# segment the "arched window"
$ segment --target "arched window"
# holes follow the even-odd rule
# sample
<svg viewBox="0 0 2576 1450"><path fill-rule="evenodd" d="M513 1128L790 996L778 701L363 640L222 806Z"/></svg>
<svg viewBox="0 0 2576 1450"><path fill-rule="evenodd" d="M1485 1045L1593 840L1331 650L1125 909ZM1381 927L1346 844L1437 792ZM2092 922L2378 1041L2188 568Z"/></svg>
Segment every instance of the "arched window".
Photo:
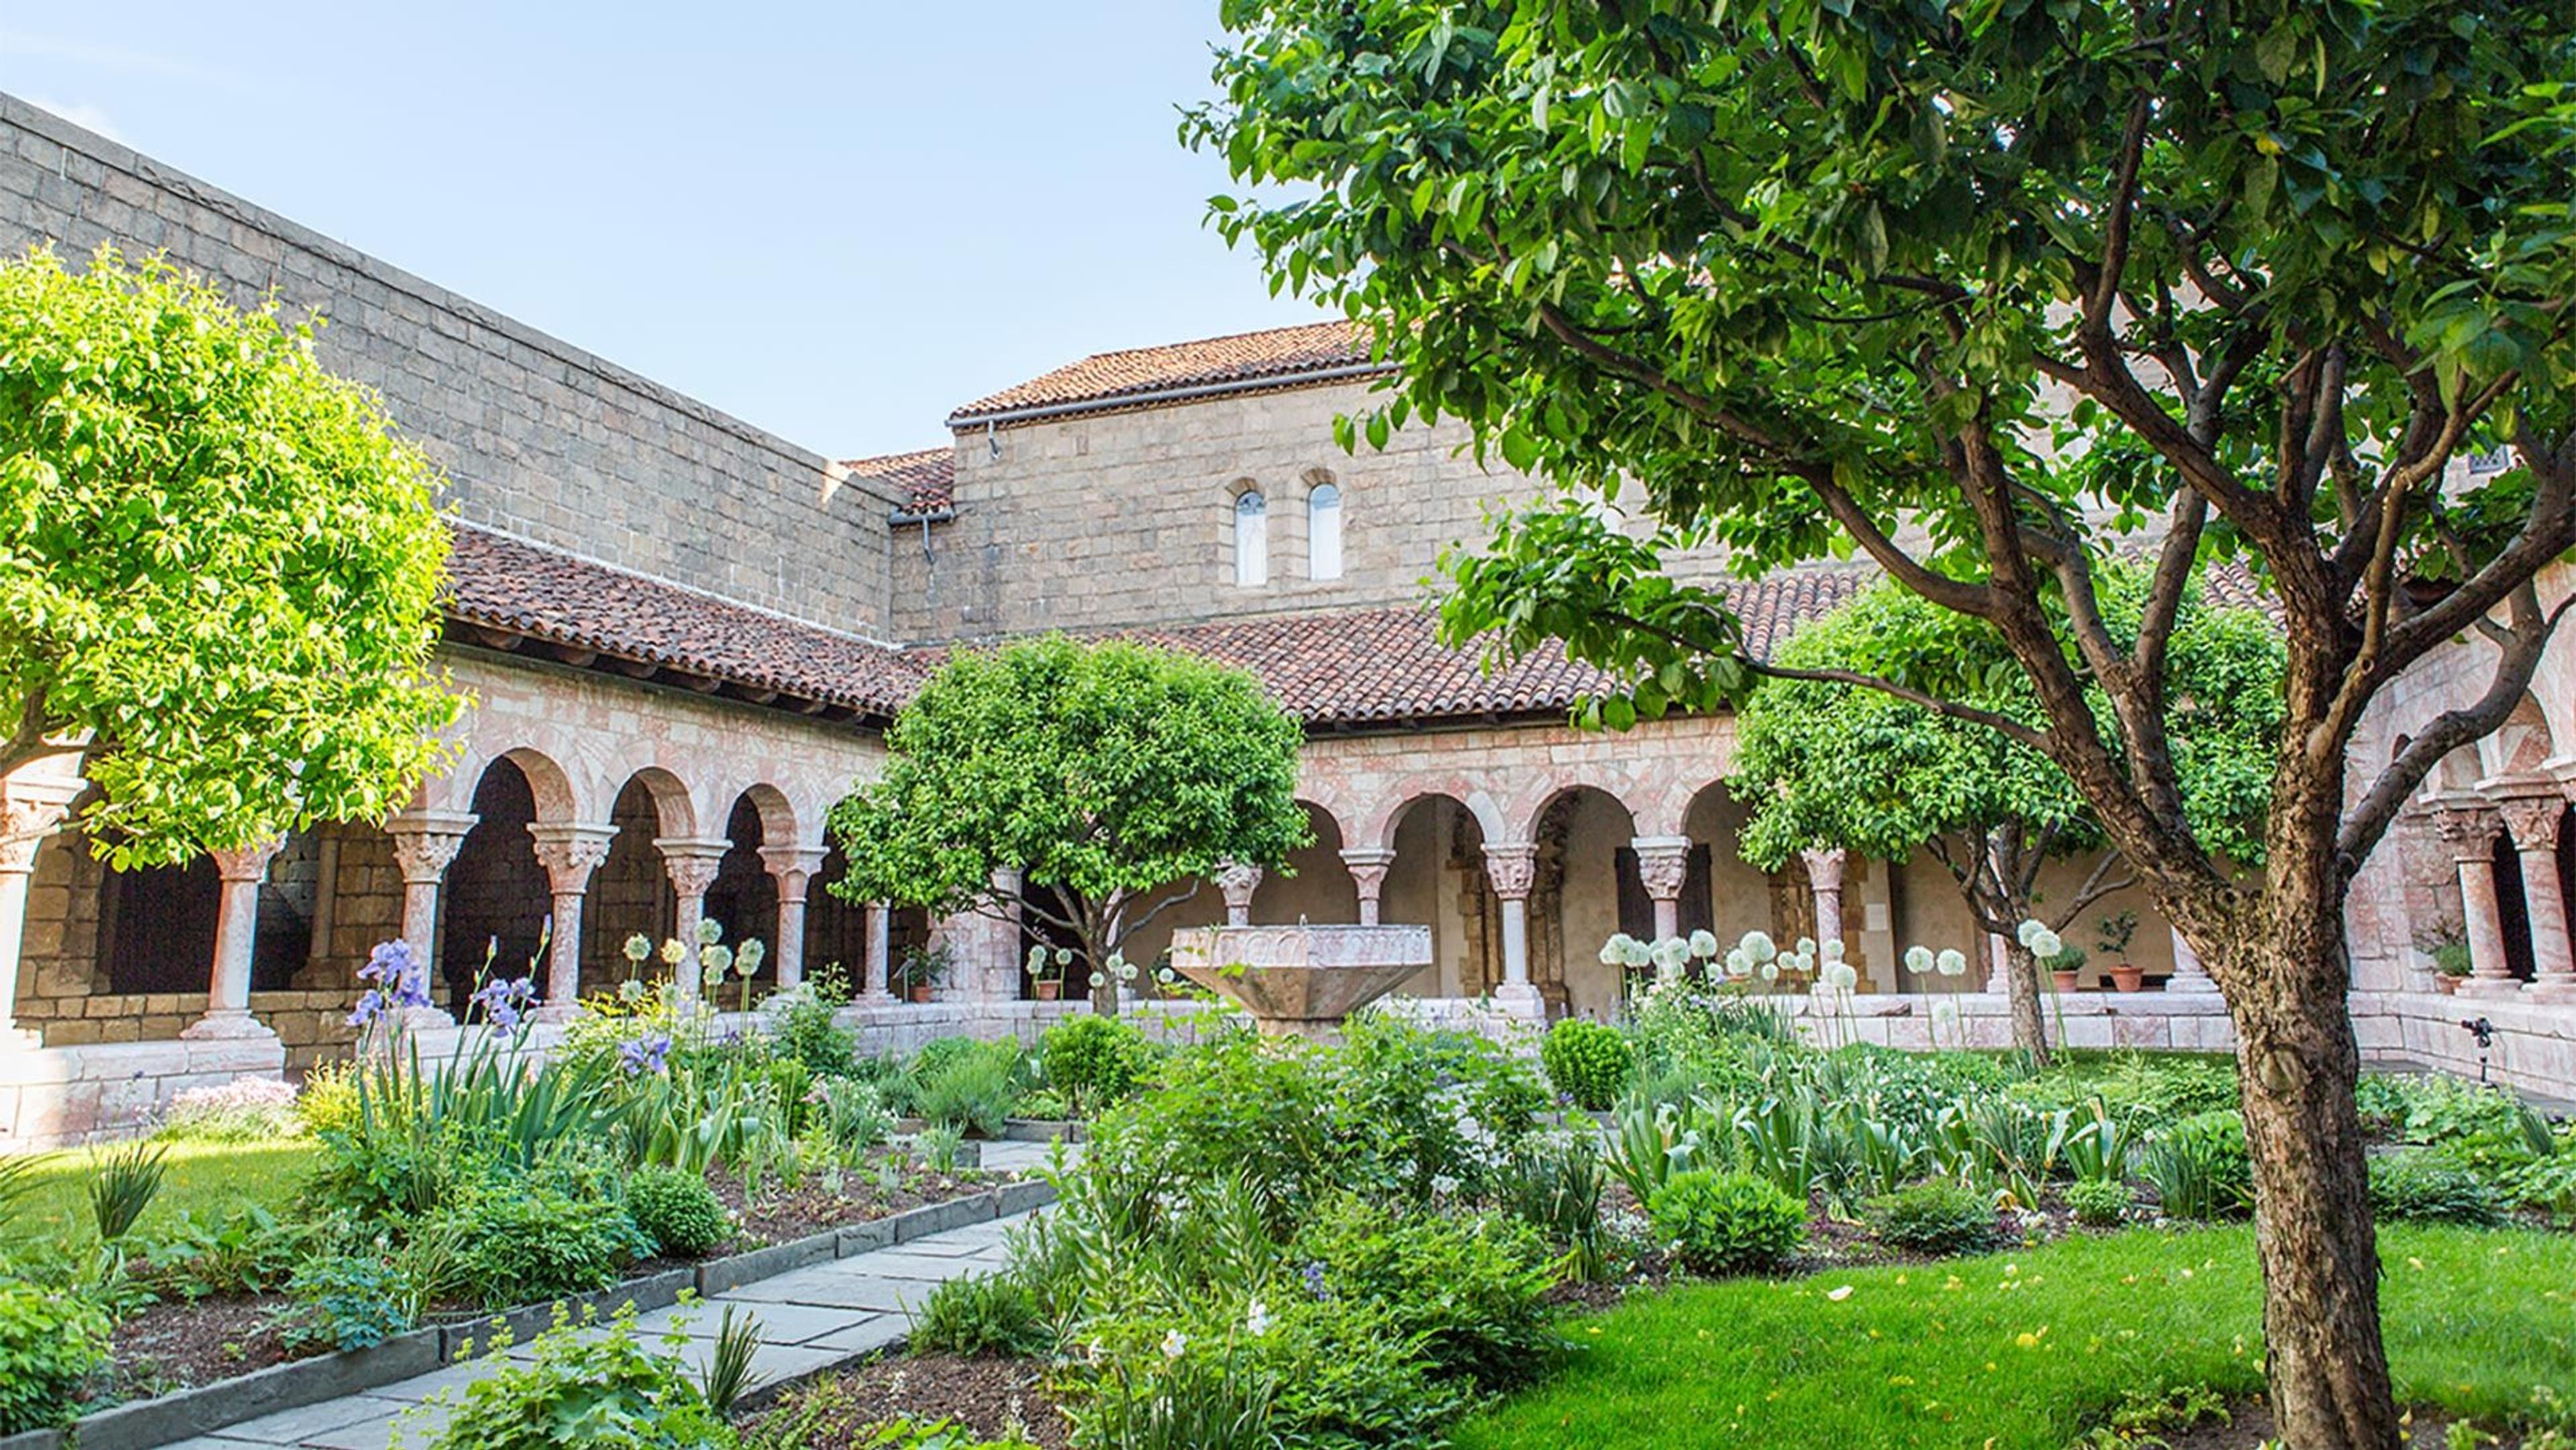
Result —
<svg viewBox="0 0 2576 1450"><path fill-rule="evenodd" d="M1315 581L1339 579L1343 572L1342 520L1342 494L1337 484L1327 481L1314 483L1308 495L1308 576Z"/></svg>
<svg viewBox="0 0 2576 1450"><path fill-rule="evenodd" d="M1234 505L1235 576L1238 586L1257 587L1267 583L1267 520L1266 499L1258 490L1247 489L1236 498Z"/></svg>

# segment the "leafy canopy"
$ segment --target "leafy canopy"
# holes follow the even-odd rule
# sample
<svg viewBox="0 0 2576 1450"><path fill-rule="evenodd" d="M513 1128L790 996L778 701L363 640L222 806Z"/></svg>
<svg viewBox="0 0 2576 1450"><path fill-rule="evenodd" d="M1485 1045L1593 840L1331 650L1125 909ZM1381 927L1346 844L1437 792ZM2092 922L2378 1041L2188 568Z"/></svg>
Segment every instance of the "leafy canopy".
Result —
<svg viewBox="0 0 2576 1450"><path fill-rule="evenodd" d="M2493 0L2249 0L2223 7L2099 0L1610 0L1228 0L1222 100L1183 122L1259 199L1217 198L1218 227L1261 250L1275 285L1311 292L1366 321L1398 371L1389 399L1345 430L1377 442L1413 417L1462 417L1481 451L1564 487L1503 525L1482 555L1455 559L1449 630L1528 649L1554 637L1617 676L1600 724L1725 704L1748 682L1736 624L1717 594L1667 577L1665 555L1715 543L1745 572L1860 549L1916 593L1993 625L2035 684L2049 729L2022 734L2073 776L2108 826L2166 877L2216 887L2223 875L2184 821L2163 723L2173 693L2162 653L2195 561L2241 553L2282 599L2291 649L2286 771L2324 802L2367 701L2410 663L2507 605L2524 674L2546 629L2526 594L2533 572L2576 541L2569 294L2576 288L2576 43L2557 8ZM2321 804L2284 818L2351 868L2433 761L2502 719L2486 704L2419 735L2337 838ZM2167 541L2134 648L2105 619L2099 566L2149 521ZM1622 532L1592 496L1642 490L1653 533ZM2501 445L2513 466L2444 491L2453 458ZM2095 727L2100 685L2126 745Z"/></svg>
<svg viewBox="0 0 2576 1450"><path fill-rule="evenodd" d="M245 846L324 819L378 818L402 803L445 750L435 735L461 708L430 661L448 536L432 504L439 479L422 455L399 438L375 394L326 373L311 356L312 325L283 322L274 300L249 314L157 259L134 265L105 250L78 276L40 250L0 266L0 721L0 771L75 750L97 794L83 821L116 865L184 859L200 849Z"/></svg>
<svg viewBox="0 0 2576 1450"><path fill-rule="evenodd" d="M1748 862L1774 871L1799 849L1834 845L1894 861L1946 836L1977 843L1994 830L2008 830L2047 855L2100 846L2100 827L2063 771L2040 753L1979 723L1952 718L1892 696L1819 677L1762 681L1741 707L1732 793L1751 807L1739 844ZM2225 858L2248 865L2262 860L2269 771L2282 717L2280 638L2267 621L2253 611L2206 607L2196 595L2186 601L2174 641L2174 669L2180 701L2172 731L2188 809L2197 835ZM1795 671L1850 671L1942 689L1945 696L2030 725L2042 721L2037 698L1994 631L1884 583L1801 629L1780 649L1775 663ZM2144 586L2133 572L2116 577L2132 605Z"/></svg>
<svg viewBox="0 0 2576 1450"><path fill-rule="evenodd" d="M1123 642L1087 643L1052 635L956 655L937 672L889 729L886 772L836 806L830 824L849 861L836 890L852 901L890 900L948 913L991 902L995 872L1007 870L1072 897L1075 911L1101 926L1128 899L1174 883L1203 880L1227 860L1274 867L1309 839L1305 815L1293 798L1301 731L1248 674L1171 650ZM1116 934L1092 940L1086 947L1113 948Z"/></svg>

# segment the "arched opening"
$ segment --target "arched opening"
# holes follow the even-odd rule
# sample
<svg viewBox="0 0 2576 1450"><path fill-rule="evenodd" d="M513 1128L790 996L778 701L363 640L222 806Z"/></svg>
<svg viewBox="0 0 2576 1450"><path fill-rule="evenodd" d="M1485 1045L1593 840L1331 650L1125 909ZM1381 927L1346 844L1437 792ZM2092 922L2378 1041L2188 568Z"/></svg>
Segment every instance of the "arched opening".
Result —
<svg viewBox="0 0 2576 1450"><path fill-rule="evenodd" d="M1531 978L1553 1015L1609 1020L1621 1016L1626 996L1623 970L1600 962L1600 945L1616 932L1651 938L1654 923L1631 842L1636 833L1632 812L1619 800L1597 787L1577 786L1558 791L1537 814L1530 833L1537 850L1529 910Z"/></svg>
<svg viewBox="0 0 2576 1450"><path fill-rule="evenodd" d="M1235 497L1232 504L1233 553L1235 582L1240 587L1258 587L1266 584L1268 576L1267 541L1267 508L1265 496L1256 488L1245 487Z"/></svg>
<svg viewBox="0 0 2576 1450"><path fill-rule="evenodd" d="M107 992L114 995L208 992L220 901L220 879L212 859L202 854L183 863L106 871L101 887L99 950Z"/></svg>
<svg viewBox="0 0 2576 1450"><path fill-rule="evenodd" d="M723 929L723 940L738 950L745 940L759 938L766 947L774 947L778 922L778 897L775 878L770 875L758 852L769 841L763 811L748 791L736 799L729 814L726 833L729 846L704 897L704 915ZM766 958L751 979L752 997L775 986L775 967ZM741 980L736 977L724 986L721 1005L730 1008L740 1004Z"/></svg>
<svg viewBox="0 0 2576 1450"><path fill-rule="evenodd" d="M1719 784L1711 784L1696 794L1685 816L1685 828L1693 843L1680 913L1683 932L1707 929L1729 946L1747 932L1760 929L1784 944L1814 933L1813 903L1804 866L1794 855L1779 873L1765 873L1742 858L1738 839L1750 813Z"/></svg>
<svg viewBox="0 0 2576 1450"><path fill-rule="evenodd" d="M667 773L649 769L637 773L624 784L611 807L610 822L616 830L604 861L593 873L585 894L582 969L585 992L621 983L629 972L621 950L628 937L641 934L658 947L676 928L677 899L654 839L688 835L686 795ZM666 971L656 964L647 975Z"/></svg>
<svg viewBox="0 0 2576 1450"><path fill-rule="evenodd" d="M493 760L478 780L470 807L478 818L448 868L440 893L439 972L444 1002L453 1010L463 1004L486 972L505 980L527 975L543 982L545 965L538 959L539 942L552 916L549 880L537 859L528 826L536 819L535 795L529 776L507 756Z"/></svg>
<svg viewBox="0 0 2576 1450"><path fill-rule="evenodd" d="M1343 575L1343 497L1341 487L1328 475L1319 473L1311 476L1311 485L1307 497L1308 578L1318 581L1338 580Z"/></svg>
<svg viewBox="0 0 2576 1450"><path fill-rule="evenodd" d="M804 952L805 974L809 981L828 982L837 990L855 994L865 989L869 947L866 905L846 901L831 887L845 876L849 863L838 842L829 845L808 891ZM916 907L897 907L890 912L887 957L889 972L906 951L925 945L928 937L927 913Z"/></svg>
<svg viewBox="0 0 2576 1450"><path fill-rule="evenodd" d="M2510 834L2499 831L2492 845L2492 872L2506 959L2513 978L2528 982L2536 975L2529 908L2525 894L2525 876L2521 857Z"/></svg>
<svg viewBox="0 0 2576 1450"><path fill-rule="evenodd" d="M1397 988L1412 996L1475 996L1489 993L1503 981L1500 904L1488 880L1483 859L1484 831L1473 810L1453 796L1433 794L1411 798L1397 811L1389 840L1396 854L1382 887L1380 919L1389 924L1423 924L1432 927L1434 965Z"/></svg>
<svg viewBox="0 0 2576 1450"><path fill-rule="evenodd" d="M1350 923L1358 920L1358 889L1340 853L1345 843L1338 823L1328 810L1312 802L1299 801L1309 823L1311 845L1290 855L1285 869L1266 872L1252 901L1252 921L1263 924ZM1219 895L1218 919L1222 919L1222 899Z"/></svg>

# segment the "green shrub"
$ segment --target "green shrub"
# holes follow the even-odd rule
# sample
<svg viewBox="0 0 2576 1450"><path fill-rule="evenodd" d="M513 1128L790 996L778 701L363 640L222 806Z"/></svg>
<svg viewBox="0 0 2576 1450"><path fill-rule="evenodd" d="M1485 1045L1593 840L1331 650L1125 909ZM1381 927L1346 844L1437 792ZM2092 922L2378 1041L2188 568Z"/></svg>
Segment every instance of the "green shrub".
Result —
<svg viewBox="0 0 2576 1450"><path fill-rule="evenodd" d="M348 1060L318 1065L307 1072L294 1107L304 1131L317 1136L327 1131L346 1131L358 1122L361 1110L356 1065Z"/></svg>
<svg viewBox="0 0 2576 1450"><path fill-rule="evenodd" d="M2506 1201L2497 1188L2471 1171L2416 1151L2375 1156L2370 1162L2370 1191L2374 1212L2382 1219L2489 1226L2505 1221Z"/></svg>
<svg viewBox="0 0 2576 1450"><path fill-rule="evenodd" d="M2124 1182L2115 1179L2085 1178L2068 1185L2065 1191L2066 1201L2078 1222L2091 1227L2112 1227L2122 1223L2135 1201L2134 1191Z"/></svg>
<svg viewBox="0 0 2576 1450"><path fill-rule="evenodd" d="M1609 1177L1599 1149L1589 1136L1560 1135L1534 1139L1516 1152L1498 1184L1497 1203L1505 1212L1538 1230L1555 1248L1568 1254L1567 1275L1580 1282L1601 1282L1610 1276L1611 1239L1601 1217L1601 1202Z"/></svg>
<svg viewBox="0 0 2576 1450"><path fill-rule="evenodd" d="M75 1412L74 1396L84 1380L107 1359L111 1325L107 1312L81 1296L23 1282L0 1280L0 1436L67 1423Z"/></svg>
<svg viewBox="0 0 2576 1450"><path fill-rule="evenodd" d="M575 1198L547 1184L503 1182L477 1191L461 1208L444 1217L459 1246L458 1273L493 1309L531 1303L613 1285L624 1266L653 1252L655 1245L622 1207L608 1201Z"/></svg>
<svg viewBox="0 0 2576 1450"><path fill-rule="evenodd" d="M1596 1022L1568 1017L1555 1025L1542 1042L1541 1059L1548 1079L1557 1092L1586 1112L1607 1112L1635 1075L1635 1055L1625 1035L1615 1028Z"/></svg>
<svg viewBox="0 0 2576 1450"><path fill-rule="evenodd" d="M1757 1270L1777 1265L1802 1245L1806 1226L1806 1206L1767 1180L1750 1174L1695 1171L1673 1175L1656 1191L1648 1210L1657 1241L1669 1245L1678 1261L1695 1272L1716 1274Z"/></svg>
<svg viewBox="0 0 2576 1450"><path fill-rule="evenodd" d="M911 1347L914 1352L977 1356L1027 1357L1044 1355L1054 1348L1054 1335L1042 1317L1036 1295L1026 1284L1005 1274L958 1278L938 1284L912 1313Z"/></svg>
<svg viewBox="0 0 2576 1450"><path fill-rule="evenodd" d="M736 1434L711 1408L676 1352L654 1353L637 1341L632 1307L620 1312L602 1333L559 1312L554 1327L534 1339L528 1362L511 1360L506 1342L493 1344L486 1363L495 1371L452 1396L427 1402L420 1413L448 1412L447 1423L427 1440L428 1450L528 1450L537 1446L578 1444L589 1450L735 1450Z"/></svg>
<svg viewBox="0 0 2576 1450"><path fill-rule="evenodd" d="M1289 1261L1322 1266L1303 1286L1311 1296L1368 1299L1383 1305L1396 1332L1420 1346L1436 1378L1464 1377L1484 1391L1526 1383L1545 1370L1561 1343L1550 1329L1546 1296L1554 1281L1551 1252L1542 1236L1525 1224L1494 1214L1407 1213L1394 1215L1354 1197L1330 1204L1290 1246Z"/></svg>
<svg viewBox="0 0 2576 1450"><path fill-rule="evenodd" d="M1998 1217L1993 1202L1986 1195L1951 1181L1934 1181L1901 1188L1872 1200L1869 1206L1870 1221L1877 1238L1890 1246L1935 1255L1974 1253L1992 1247L1999 1237Z"/></svg>
<svg viewBox="0 0 2576 1450"><path fill-rule="evenodd" d="M780 994L785 1004L776 1009L773 1025L774 1050L803 1064L814 1078L850 1074L857 1055L854 1035L836 1025L833 1014L848 1000L846 989L830 969L810 976L799 988Z"/></svg>
<svg viewBox="0 0 2576 1450"><path fill-rule="evenodd" d="M2438 1144L2485 1134L2509 1134L2519 1130L2520 1100L2503 1090L2440 1073L2365 1076L2357 1086L2356 1101L2368 1127L2411 1144Z"/></svg>
<svg viewBox="0 0 2576 1450"><path fill-rule="evenodd" d="M915 1067L914 1101L917 1113L933 1125L971 1132L990 1138L1000 1136L1022 1088L1020 1059L1016 1045L970 1043L966 1050L942 1054L934 1062L925 1048L923 1062Z"/></svg>
<svg viewBox="0 0 2576 1450"><path fill-rule="evenodd" d="M422 1306L419 1289L402 1265L389 1255L337 1253L315 1258L294 1271L286 1287L294 1306L279 1322L280 1336L291 1353L318 1349L344 1352L369 1348L410 1330L417 1323Z"/></svg>
<svg viewBox="0 0 2576 1450"><path fill-rule="evenodd" d="M1090 1014L1075 1016L1047 1030L1039 1046L1045 1083L1063 1093L1077 1116L1091 1116L1133 1095L1152 1063L1152 1049L1139 1029L1122 1019Z"/></svg>
<svg viewBox="0 0 2576 1450"><path fill-rule="evenodd" d="M2253 1208L2252 1170L2242 1117L2237 1112L2211 1112L2182 1119L2157 1132L2146 1143L2138 1166L2158 1195L2163 1213L2172 1218L2210 1221L2245 1217Z"/></svg>
<svg viewBox="0 0 2576 1450"><path fill-rule="evenodd" d="M1310 1060L1324 1074L1339 1117L1368 1135L1348 1143L1338 1171L1340 1185L1427 1201L1449 1183L1471 1199L1489 1194L1491 1172L1532 1128L1548 1101L1546 1090L1527 1063L1479 1034L1427 1029L1385 1012L1367 1011L1345 1022L1341 1043Z"/></svg>
<svg viewBox="0 0 2576 1450"><path fill-rule="evenodd" d="M636 1171L626 1187L626 1208L637 1229L666 1255L693 1256L709 1253L732 1238L735 1228L728 1210L702 1176L671 1168L647 1167Z"/></svg>

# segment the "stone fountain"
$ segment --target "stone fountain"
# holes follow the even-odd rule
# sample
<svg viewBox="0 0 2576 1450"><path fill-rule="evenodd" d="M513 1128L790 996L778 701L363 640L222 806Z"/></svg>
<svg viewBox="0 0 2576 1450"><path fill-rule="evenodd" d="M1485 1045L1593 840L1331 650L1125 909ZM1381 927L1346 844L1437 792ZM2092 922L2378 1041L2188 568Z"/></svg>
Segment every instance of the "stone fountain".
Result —
<svg viewBox="0 0 2576 1450"><path fill-rule="evenodd" d="M1176 930L1171 943L1171 966L1182 975L1246 1008L1262 1034L1326 1038L1345 1017L1433 963L1430 927L1420 925L1299 925L1289 926L1225 925Z"/></svg>

